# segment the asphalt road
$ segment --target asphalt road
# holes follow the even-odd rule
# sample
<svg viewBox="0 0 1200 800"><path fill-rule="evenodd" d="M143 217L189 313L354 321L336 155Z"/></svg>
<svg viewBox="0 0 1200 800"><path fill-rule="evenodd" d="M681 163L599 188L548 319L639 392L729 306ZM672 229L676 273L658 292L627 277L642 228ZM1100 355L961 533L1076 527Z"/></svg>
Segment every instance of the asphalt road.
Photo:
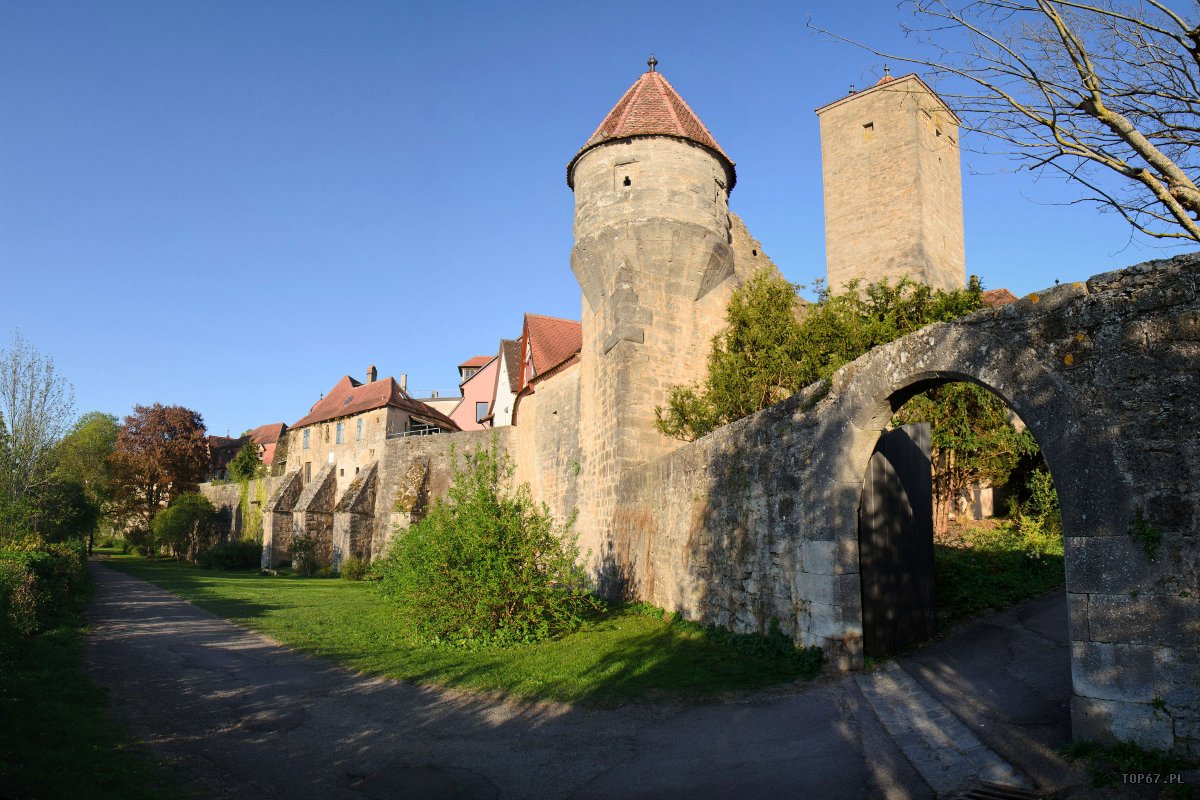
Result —
<svg viewBox="0 0 1200 800"><path fill-rule="evenodd" d="M182 772L201 797L310 798L765 798L922 798L936 796L912 757L914 743L889 732L853 677L837 676L706 704L638 703L600 710L424 687L360 675L242 629L145 582L92 562L96 584L87 657L93 678L109 689L113 710L160 758ZM1054 751L1069 740L1069 675L1065 599L1060 591L977 623L895 662L933 698L930 718L958 719L1032 786L1055 790L1079 779Z"/></svg>

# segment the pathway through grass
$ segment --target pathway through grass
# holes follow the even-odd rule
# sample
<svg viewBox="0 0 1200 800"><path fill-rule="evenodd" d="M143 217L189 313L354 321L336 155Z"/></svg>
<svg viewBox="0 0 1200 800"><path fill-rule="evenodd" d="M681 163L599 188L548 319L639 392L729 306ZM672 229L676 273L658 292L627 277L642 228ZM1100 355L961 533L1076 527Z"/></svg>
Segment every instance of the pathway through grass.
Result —
<svg viewBox="0 0 1200 800"><path fill-rule="evenodd" d="M63 625L29 638L19 652L0 659L0 797L25 798L88 798L96 800L158 800L186 796L166 768L158 768L149 753L109 718L106 692L86 676L83 669L83 628Z"/></svg>
<svg viewBox="0 0 1200 800"><path fill-rule="evenodd" d="M673 624L634 606L598 614L575 633L543 643L502 648L464 649L434 646L415 639L372 583L290 576L263 576L256 571L236 572L210 571L170 561L153 561L117 553L105 561L107 565L149 581L212 612L299 649L343 663L354 669L414 682L508 692L519 695L574 702L610 703L633 698L694 697L732 690L752 689L810 676L811 659L767 653L754 654L745 646L687 625Z"/></svg>

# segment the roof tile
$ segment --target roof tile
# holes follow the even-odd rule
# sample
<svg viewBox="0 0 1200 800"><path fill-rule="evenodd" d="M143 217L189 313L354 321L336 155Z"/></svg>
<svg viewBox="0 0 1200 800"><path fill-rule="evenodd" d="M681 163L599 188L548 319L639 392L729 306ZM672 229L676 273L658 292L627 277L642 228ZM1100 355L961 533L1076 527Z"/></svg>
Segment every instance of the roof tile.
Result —
<svg viewBox="0 0 1200 800"><path fill-rule="evenodd" d="M638 136L665 135L684 139L705 147L726 163L731 173L730 191L736 181L734 164L701 121L661 73L652 70L643 74L621 98L567 166L567 182L573 189L573 167L583 154L604 142Z"/></svg>

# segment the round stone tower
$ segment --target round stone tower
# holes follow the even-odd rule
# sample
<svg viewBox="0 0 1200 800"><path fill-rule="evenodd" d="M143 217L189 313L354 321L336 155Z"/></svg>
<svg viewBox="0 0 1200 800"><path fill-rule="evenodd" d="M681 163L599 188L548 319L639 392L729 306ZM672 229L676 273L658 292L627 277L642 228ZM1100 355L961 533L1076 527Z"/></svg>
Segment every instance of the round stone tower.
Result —
<svg viewBox="0 0 1200 800"><path fill-rule="evenodd" d="M581 476L590 508L580 508L581 547L591 550L602 573L633 567L613 531L622 528L618 498L620 479L632 467L664 454L679 444L655 430L655 407L666 404L671 386L693 384L703 379L712 337L722 326L729 295L736 282L727 197L736 180L734 164L668 81L657 71L652 57L649 69L627 91L567 166L567 181L575 196L573 270L582 290L582 324L580 440L583 459Z"/></svg>

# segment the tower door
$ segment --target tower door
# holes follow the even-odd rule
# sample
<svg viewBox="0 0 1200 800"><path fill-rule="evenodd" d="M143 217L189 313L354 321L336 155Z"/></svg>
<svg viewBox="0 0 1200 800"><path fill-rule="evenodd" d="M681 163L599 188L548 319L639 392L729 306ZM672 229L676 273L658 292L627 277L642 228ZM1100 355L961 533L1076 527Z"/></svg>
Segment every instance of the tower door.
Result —
<svg viewBox="0 0 1200 800"><path fill-rule="evenodd" d="M932 637L934 628L934 597L932 507L932 474L930 456L930 425L925 423L910 425L883 434L871 458L864 481L859 510L859 534L864 654L873 657L889 656Z"/></svg>

